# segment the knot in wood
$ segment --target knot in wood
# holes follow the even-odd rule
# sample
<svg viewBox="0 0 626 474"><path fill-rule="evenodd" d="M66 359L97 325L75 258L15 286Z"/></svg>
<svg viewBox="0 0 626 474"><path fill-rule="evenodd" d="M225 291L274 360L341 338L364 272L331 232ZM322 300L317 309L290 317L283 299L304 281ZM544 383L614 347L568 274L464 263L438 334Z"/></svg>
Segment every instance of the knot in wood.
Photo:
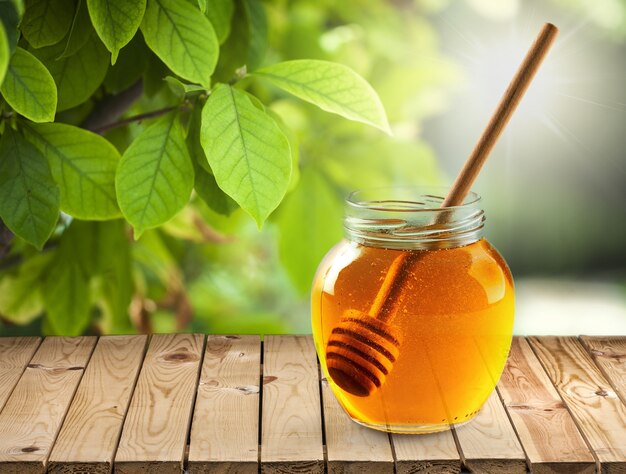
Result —
<svg viewBox="0 0 626 474"><path fill-rule="evenodd" d="M603 389L605 388L598 387L598 390L594 392L597 395L603 397L615 398L615 393L609 390Z"/></svg>
<svg viewBox="0 0 626 474"><path fill-rule="evenodd" d="M162 360L169 362L179 362L183 363L188 362L193 362L198 360L198 355L185 351L177 351L175 352L168 353L162 356Z"/></svg>
<svg viewBox="0 0 626 474"><path fill-rule="evenodd" d="M21 449L21 451L25 453L29 453L34 452L39 450L41 448L39 448L35 446L29 446Z"/></svg>
<svg viewBox="0 0 626 474"><path fill-rule="evenodd" d="M66 371L81 370L84 368L80 366L62 367L53 367L47 366L40 364L34 363L36 364L29 364L26 368L44 370L50 373L54 374L58 374L66 372Z"/></svg>
<svg viewBox="0 0 626 474"><path fill-rule="evenodd" d="M264 376L263 379L263 385L269 384L270 383L276 380L278 378L275 376Z"/></svg>
<svg viewBox="0 0 626 474"><path fill-rule="evenodd" d="M259 387L255 385L246 385L242 386L237 386L233 388L238 391L244 395L256 394L259 393Z"/></svg>
<svg viewBox="0 0 626 474"><path fill-rule="evenodd" d="M597 357L602 357L611 359L615 359L619 362L622 358L626 357L626 353L612 350L608 350L604 351L595 349L591 349L591 354Z"/></svg>
<svg viewBox="0 0 626 474"><path fill-rule="evenodd" d="M560 401L556 401L552 402L543 403L523 404L510 404L509 408L513 410L532 410L536 411L551 412L560 409L564 409L565 407L564 403Z"/></svg>

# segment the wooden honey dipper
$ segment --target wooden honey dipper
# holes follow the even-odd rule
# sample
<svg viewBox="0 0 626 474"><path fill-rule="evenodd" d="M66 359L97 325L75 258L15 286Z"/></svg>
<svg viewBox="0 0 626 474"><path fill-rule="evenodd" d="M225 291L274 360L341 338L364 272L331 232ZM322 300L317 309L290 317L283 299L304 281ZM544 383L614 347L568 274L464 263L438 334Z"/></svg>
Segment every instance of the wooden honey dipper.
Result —
<svg viewBox="0 0 626 474"><path fill-rule="evenodd" d="M326 350L326 363L331 380L348 393L358 396L367 396L383 384L399 354L400 341L395 327L390 324L397 311L397 307L403 287L413 265L421 256L416 252L402 252L392 263L368 313L350 309L345 313L338 326L331 331ZM534 77L558 33L558 29L553 24L545 23L506 90L490 120L463 166L448 194L441 205L440 209L461 205L495 144ZM435 219L433 224L444 224L449 218L449 212L443 212Z"/></svg>

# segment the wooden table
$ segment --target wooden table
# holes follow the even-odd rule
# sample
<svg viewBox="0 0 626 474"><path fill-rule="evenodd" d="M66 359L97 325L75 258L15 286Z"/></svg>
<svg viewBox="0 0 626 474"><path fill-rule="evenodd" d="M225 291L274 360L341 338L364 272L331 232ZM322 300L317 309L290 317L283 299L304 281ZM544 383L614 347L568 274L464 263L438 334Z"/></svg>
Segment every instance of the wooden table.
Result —
<svg viewBox="0 0 626 474"><path fill-rule="evenodd" d="M507 366L496 391L473 422L451 431L430 435L390 435L361 427L347 417L322 379L311 336L265 336L263 343L258 336L207 336L195 334L90 337L0 338L0 473L48 472L53 473L153 473L207 472L236 473L277 472L450 473L468 469L474 472L513 473L540 472L626 472L626 337L539 337L515 338Z"/></svg>

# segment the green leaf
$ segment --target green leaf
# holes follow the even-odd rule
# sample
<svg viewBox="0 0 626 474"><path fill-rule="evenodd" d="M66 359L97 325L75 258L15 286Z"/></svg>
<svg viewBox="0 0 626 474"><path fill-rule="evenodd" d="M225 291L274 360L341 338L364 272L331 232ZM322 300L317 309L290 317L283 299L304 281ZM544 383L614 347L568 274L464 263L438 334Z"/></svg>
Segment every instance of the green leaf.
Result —
<svg viewBox="0 0 626 474"><path fill-rule="evenodd" d="M23 11L23 5L20 7L20 2L16 0L11 1L2 0L4 1L0 1L0 22L3 24L7 38L10 54L14 53L19 37L19 33L18 26L20 22Z"/></svg>
<svg viewBox="0 0 626 474"><path fill-rule="evenodd" d="M10 55L8 40L5 29L2 23L0 21L0 84L2 84L8 67Z"/></svg>
<svg viewBox="0 0 626 474"><path fill-rule="evenodd" d="M115 64L120 49L130 42L137 31L142 20L146 7L146 0L87 0L89 12L92 22L99 36L107 48L111 53L111 64Z"/></svg>
<svg viewBox="0 0 626 474"><path fill-rule="evenodd" d="M210 173L198 165L195 169L195 181L194 188L199 197L214 211L222 215L228 216L239 207L236 202L221 190L218 186L214 176Z"/></svg>
<svg viewBox="0 0 626 474"><path fill-rule="evenodd" d="M144 278L151 283L145 286L145 281L139 283L137 292L142 295L154 299L158 299L162 298L166 295L168 286L180 282L182 277L177 261L163 240L164 235L157 229L153 230L147 230L132 246L131 250L132 254L133 266L140 270L140 278Z"/></svg>
<svg viewBox="0 0 626 474"><path fill-rule="evenodd" d="M379 186L383 183L393 183L397 185L444 185L446 180L442 173L435 153L428 145L413 138L409 139L393 138L381 134L377 134L358 140L351 139L352 135L347 135L345 139L337 142L326 152L324 160L320 160L319 164L327 177L338 186L347 189L360 189ZM367 162L367 166L362 165Z"/></svg>
<svg viewBox="0 0 626 474"><path fill-rule="evenodd" d="M106 333L129 331L128 305L131 299L133 290L129 243L126 233L125 223L122 219L103 222L83 221L74 219L69 227L61 236L59 251L62 255L72 252L67 258L78 264L80 278L89 284L91 299L101 310L103 328ZM85 323L78 322L83 328ZM54 332L63 332L58 328Z"/></svg>
<svg viewBox="0 0 626 474"><path fill-rule="evenodd" d="M69 31L63 52L60 55L58 59L71 56L77 52L86 43L93 31L93 28L90 21L85 0L78 0L76 9L70 30Z"/></svg>
<svg viewBox="0 0 626 474"><path fill-rule="evenodd" d="M166 76L164 79L170 88L171 91L178 97L182 99L188 94L193 93L199 93L206 92L206 88L202 86L195 84L188 84L184 83L177 79L171 76Z"/></svg>
<svg viewBox="0 0 626 474"><path fill-rule="evenodd" d="M246 14L249 32L249 45L247 63L247 67L248 71L256 69L262 62L265 56L267 45L267 19L263 5L260 0L242 0L244 10Z"/></svg>
<svg viewBox="0 0 626 474"><path fill-rule="evenodd" d="M234 4L233 0L210 0L205 3L205 14L210 21L214 29L220 45L223 44L230 33L231 27L231 21L234 10Z"/></svg>
<svg viewBox="0 0 626 474"><path fill-rule="evenodd" d="M201 144L201 129L202 109L196 105L193 110L186 141L188 149L193 161L195 173L194 189L199 197L214 211L222 215L228 216L239 207L235 201L230 197L218 186Z"/></svg>
<svg viewBox="0 0 626 474"><path fill-rule="evenodd" d="M186 142L188 150L194 164L194 166L199 165L208 172L212 173L201 144L200 136L202 116L202 108L200 103L197 101L192 110L187 133Z"/></svg>
<svg viewBox="0 0 626 474"><path fill-rule="evenodd" d="M41 283L41 277L49 264L51 255L47 253L38 253L27 259L14 274L5 275L0 280L0 314L11 322L22 325L27 324L36 318L43 310L43 303L40 289Z"/></svg>
<svg viewBox="0 0 626 474"><path fill-rule="evenodd" d="M340 115L348 119L371 125L384 131L390 133L388 121L382 104L378 96L371 86L360 76L347 66L326 61L316 60L293 60L275 64L255 71L254 74L268 80L277 86L301 99L311 103L326 111Z"/></svg>
<svg viewBox="0 0 626 474"><path fill-rule="evenodd" d="M288 127L280 115L276 112L270 109L266 109L266 112L272 117L287 139L289 143L292 163L292 172L289 184L287 188L287 192L292 191L296 186L299 180L300 173L299 168L300 155L299 154L299 142L293 130Z"/></svg>
<svg viewBox="0 0 626 474"><path fill-rule="evenodd" d="M59 216L59 190L54 182L47 162L45 158L36 147L24 139L21 135L6 127L0 142L0 216L8 228L28 242L40 249L52 233Z"/></svg>
<svg viewBox="0 0 626 474"><path fill-rule="evenodd" d="M241 1L236 1L235 7L231 22L230 33L220 49L219 59L216 68L214 76L214 81L219 82L227 82L231 80L237 70L246 64L248 59L250 30L248 26L247 15Z"/></svg>
<svg viewBox="0 0 626 474"><path fill-rule="evenodd" d="M219 52L219 44L211 23L194 5L183 0L148 0L147 6L141 27L146 43L156 54L173 72L187 80L210 87L211 77L216 65Z"/></svg>
<svg viewBox="0 0 626 474"><path fill-rule="evenodd" d="M96 289L96 301L102 312L102 324L104 332L108 334L115 333L128 333L130 329L130 322L128 312L128 308L131 302L133 292L132 267L129 242L126 235L126 229L124 220L115 220L104 222L96 223L95 233L96 237L96 243L95 247L99 260L99 268Z"/></svg>
<svg viewBox="0 0 626 474"><path fill-rule="evenodd" d="M98 220L112 219L121 215L117 204L115 189L115 175L120 156L116 148L104 138L96 134L80 128L59 123L49 124L30 125L25 129L28 136L47 158L53 175L60 188L61 194L61 209L68 214L81 219Z"/></svg>
<svg viewBox="0 0 626 474"><path fill-rule="evenodd" d="M342 237L342 208L340 196L335 191L327 180L317 171L309 166L302 170L299 184L294 191L289 194L278 211L275 220L279 228L279 238L278 242L280 259L297 289L303 294L309 293L315 272L320 261L332 246L339 242Z"/></svg>
<svg viewBox="0 0 626 474"><path fill-rule="evenodd" d="M169 74L171 74L170 70L152 51L148 49L147 58L148 63L145 71L142 77L144 90L144 94L151 99L155 97L159 92L163 90L166 85L163 79Z"/></svg>
<svg viewBox="0 0 626 474"><path fill-rule="evenodd" d="M116 64L108 69L104 82L107 91L115 94L125 90L138 81L146 70L148 66L149 56L153 56L146 46L141 35L136 35L120 52Z"/></svg>
<svg viewBox="0 0 626 474"><path fill-rule="evenodd" d="M88 282L82 273L78 262L67 258L57 258L52 264L42 288L43 297L46 310L46 319L56 335L76 336L81 335L90 322L90 310L89 287Z"/></svg>
<svg viewBox="0 0 626 474"><path fill-rule="evenodd" d="M218 85L202 108L201 143L219 187L231 197L249 214L255 219L259 227L284 197L291 176L291 160L288 140L281 131L272 118L253 105L247 94L228 85Z"/></svg>
<svg viewBox="0 0 626 474"><path fill-rule="evenodd" d="M176 114L170 113L162 118L142 132L128 148L122 157L116 174L116 186L118 201L123 214L135 229L135 236L138 238L144 230L160 225L169 219L188 202L194 181L193 165L185 144L183 130Z"/></svg>
<svg viewBox="0 0 626 474"><path fill-rule="evenodd" d="M19 113L35 122L53 121L57 104L57 89L51 75L43 64L31 54L22 48L17 47L9 63L5 78L0 88L3 96L7 103Z"/></svg>
<svg viewBox="0 0 626 474"><path fill-rule="evenodd" d="M49 268L41 289L46 310L46 320L55 335L77 336L83 333L90 321L90 308L89 277L83 273L79 262L68 245L62 245L56 252L55 257Z"/></svg>
<svg viewBox="0 0 626 474"><path fill-rule="evenodd" d="M53 46L32 51L43 63L49 70L57 86L58 92L58 111L66 110L82 103L89 99L102 82L106 74L108 66L108 53L96 35L92 34L84 45L74 55L58 59L62 55L64 48L63 44Z"/></svg>
<svg viewBox="0 0 626 474"><path fill-rule="evenodd" d="M21 22L20 27L24 36L30 44L35 48L39 48L52 45L58 43L66 34L72 24L75 2L66 0L27 0L24 16Z"/></svg>

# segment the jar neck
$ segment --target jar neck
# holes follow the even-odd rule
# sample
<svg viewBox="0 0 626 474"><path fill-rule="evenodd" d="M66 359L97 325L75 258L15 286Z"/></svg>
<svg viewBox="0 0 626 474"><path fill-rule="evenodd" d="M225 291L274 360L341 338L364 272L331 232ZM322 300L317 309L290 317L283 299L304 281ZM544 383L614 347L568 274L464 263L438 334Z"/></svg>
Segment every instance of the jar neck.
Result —
<svg viewBox="0 0 626 474"><path fill-rule="evenodd" d="M441 205L447 192L445 188L392 187L353 192L347 199L344 223L345 236L348 240L365 245L394 249L426 250L452 248L468 245L481 239L485 220L484 212L479 206L480 196L470 192L462 205L442 208Z"/></svg>

